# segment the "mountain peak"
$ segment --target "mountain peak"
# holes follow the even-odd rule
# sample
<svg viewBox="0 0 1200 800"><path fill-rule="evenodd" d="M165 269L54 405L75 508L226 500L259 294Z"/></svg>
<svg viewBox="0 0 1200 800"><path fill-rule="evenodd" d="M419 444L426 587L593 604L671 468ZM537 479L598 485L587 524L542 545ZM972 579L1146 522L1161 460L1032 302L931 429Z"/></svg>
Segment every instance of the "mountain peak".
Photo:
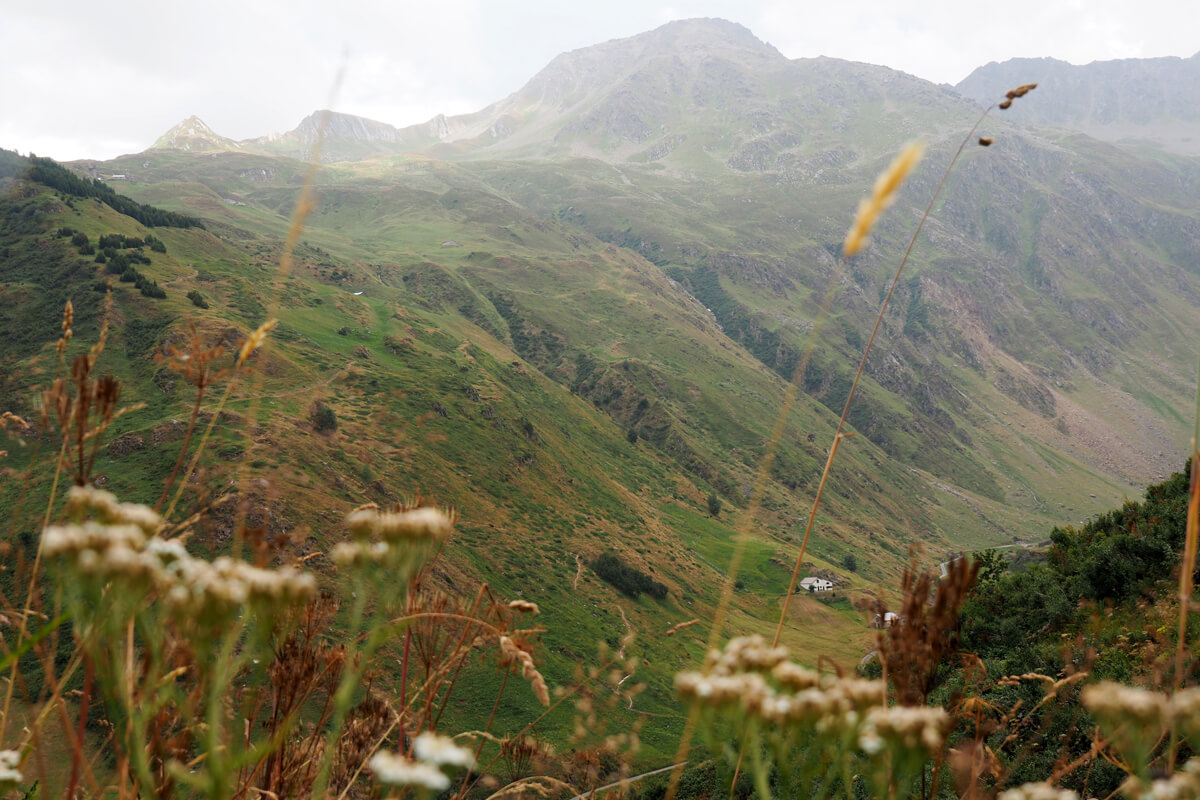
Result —
<svg viewBox="0 0 1200 800"><path fill-rule="evenodd" d="M718 45L766 54L780 55L774 47L758 39L749 29L738 23L719 18L692 18L671 21L641 36L652 37L682 46L702 44L707 46Z"/></svg>
<svg viewBox="0 0 1200 800"><path fill-rule="evenodd" d="M293 132L299 139L307 144L313 143L322 133L326 139L350 139L368 142L377 142L398 143L402 140L401 132L390 124L358 116L326 110L320 110L312 113L303 119Z"/></svg>
<svg viewBox="0 0 1200 800"><path fill-rule="evenodd" d="M171 128L155 141L153 148L192 151L216 151L241 149L239 144L218 134L196 115L192 115Z"/></svg>

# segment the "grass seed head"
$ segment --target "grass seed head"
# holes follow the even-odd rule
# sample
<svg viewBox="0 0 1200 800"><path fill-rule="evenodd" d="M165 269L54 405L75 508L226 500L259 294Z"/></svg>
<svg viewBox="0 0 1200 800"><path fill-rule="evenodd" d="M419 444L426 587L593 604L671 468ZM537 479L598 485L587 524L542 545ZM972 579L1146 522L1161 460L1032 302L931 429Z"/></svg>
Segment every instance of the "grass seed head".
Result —
<svg viewBox="0 0 1200 800"><path fill-rule="evenodd" d="M877 179L871 196L860 203L857 213L843 244L843 255L854 256L865 244L869 233L885 210L892 204L900 187L907 176L921 159L925 146L919 142L912 142L904 147L892 162Z"/></svg>
<svg viewBox="0 0 1200 800"><path fill-rule="evenodd" d="M517 599L510 602L507 606L512 610L525 613L539 614L540 610L539 606L533 602L520 599Z"/></svg>

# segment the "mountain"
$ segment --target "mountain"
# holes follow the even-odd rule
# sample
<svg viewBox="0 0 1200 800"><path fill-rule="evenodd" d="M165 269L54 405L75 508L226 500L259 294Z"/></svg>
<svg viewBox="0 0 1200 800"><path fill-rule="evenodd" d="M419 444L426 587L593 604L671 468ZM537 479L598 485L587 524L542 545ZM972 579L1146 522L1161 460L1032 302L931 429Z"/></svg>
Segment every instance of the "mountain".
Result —
<svg viewBox="0 0 1200 800"><path fill-rule="evenodd" d="M1050 58L1014 59L977 68L955 88L965 96L987 105L1019 82L1038 82L1044 101L1017 105L1011 110L1011 118L1022 122L1056 126L1081 131L1100 139L1113 142L1148 143L1169 152L1193 156L1200 154L1200 53L1188 58L1171 57L1101 61L1079 66Z"/></svg>
<svg viewBox="0 0 1200 800"><path fill-rule="evenodd" d="M264 481L248 492L255 522L307 557L338 541L340 513L366 500L386 502L416 491L461 509L460 533L438 576L446 588L485 578L497 596L537 598L545 613L547 675L564 683L597 642L636 630L649 684L635 711L675 714L670 676L704 651L705 625L670 640L657 634L687 619L712 619L727 581L733 597L729 631L771 632L836 421L900 254L979 108L963 94L889 69L825 58L789 60L733 23L695 19L560 56L515 94L477 112L402 129L330 114L314 194L290 269L279 268L321 116L310 117L291 133L203 153L168 147L77 169L127 176L117 187L138 202L204 219L204 228L157 228L6 166L0 200L0 404L34 419L66 298L77 305L72 355L98 336L103 280L118 279L105 362L144 409L116 420L94 469L124 499L154 502L170 469L194 395L188 383L153 357L186 343L193 325L206 346L236 341L269 317L281 320L252 377L235 390L195 481L189 514L224 496L243 473ZM948 551L1041 541L1051 529L1115 505L1178 466L1189 432L1200 299L1200 167L1194 159L1141 151L997 114L982 123L992 147L970 146L946 182L881 326L824 499L805 560L843 581L837 601L798 597L786 638L794 651L851 665L866 651L867 631L852 602L867 603L915 557L932 566ZM840 259L840 244L857 204L901 145L922 136L928 153L857 258ZM107 233L145 242L149 232L164 244L135 269L167 296L152 297L81 252ZM626 597L587 566L608 551L667 587L665 597ZM809 347L799 398L767 462L788 382ZM650 757L674 752L669 722L641 731ZM215 549L227 542L232 521L219 516L204 534ZM48 495L52 472L41 470L29 496ZM1045 84L1012 109L1045 102ZM520 708L500 711L519 730ZM748 519L757 484L763 501Z"/></svg>
<svg viewBox="0 0 1200 800"><path fill-rule="evenodd" d="M319 154L322 161L358 160L372 156L403 151L404 137L400 131L389 124L357 116L324 110L309 115L293 130L282 135L249 140L244 144L248 147L304 160L310 160L319 142Z"/></svg>
<svg viewBox="0 0 1200 800"><path fill-rule="evenodd" d="M516 93L474 114L438 119L440 146L430 146L428 154L445 159L582 157L617 163L660 164L683 171L734 168L755 171L776 160L790 161L805 170L804 156L841 149L844 131L855 127L864 134L885 118L914 135L924 119L969 107L952 94L903 73L824 58L790 61L739 24L713 19L674 21L651 32L560 55ZM892 96L905 108L889 107Z"/></svg>
<svg viewBox="0 0 1200 800"><path fill-rule="evenodd" d="M241 149L242 145L230 139L220 136L198 117L193 115L174 126L157 139L151 149L162 149L179 150L187 152L209 152Z"/></svg>
<svg viewBox="0 0 1200 800"><path fill-rule="evenodd" d="M352 115L324 110L314 112L302 120L295 129L283 134L276 134L236 142L217 134L197 117L193 116L176 125L160 137L152 148L185 151L209 151L232 150L285 156L308 161L320 141L320 158L324 161L359 160L382 154L403 152L413 149L405 146L406 137L400 130L386 123Z"/></svg>

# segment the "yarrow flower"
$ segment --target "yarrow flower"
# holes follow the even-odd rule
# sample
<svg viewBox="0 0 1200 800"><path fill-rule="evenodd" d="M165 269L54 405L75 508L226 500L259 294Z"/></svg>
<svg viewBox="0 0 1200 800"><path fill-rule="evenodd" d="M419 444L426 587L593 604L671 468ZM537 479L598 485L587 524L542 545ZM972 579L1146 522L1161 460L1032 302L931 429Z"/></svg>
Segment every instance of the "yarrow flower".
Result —
<svg viewBox="0 0 1200 800"><path fill-rule="evenodd" d="M380 750L369 760L369 766L380 783L404 786L413 786L437 792L444 791L450 787L450 779L434 764L413 760L401 755Z"/></svg>
<svg viewBox="0 0 1200 800"><path fill-rule="evenodd" d="M24 776L17 768L21 760L21 754L14 750L2 750L0 754L0 794L6 793L14 789L24 780Z"/></svg>
<svg viewBox="0 0 1200 800"><path fill-rule="evenodd" d="M883 682L823 675L789 661L786 648L769 647L761 637L751 636L732 639L723 651L715 650L708 653L702 671L679 673L674 682L680 698L709 709L738 712L774 725L794 725L825 732L851 732L859 728L869 712L879 707L885 695Z"/></svg>
<svg viewBox="0 0 1200 800"><path fill-rule="evenodd" d="M374 503L352 510L345 519L352 541L338 543L329 554L341 568L354 568L375 565L400 574L414 571L423 564L429 546L441 541L450 535L454 521L453 514L429 506L406 510L382 511Z"/></svg>
<svg viewBox="0 0 1200 800"><path fill-rule="evenodd" d="M1177 692L1169 700L1169 711L1171 718L1183 733L1193 739L1193 747L1200 747L1200 687L1191 687Z"/></svg>
<svg viewBox="0 0 1200 800"><path fill-rule="evenodd" d="M427 507L422 507L406 511L385 512L373 507L363 507L351 512L346 519L346 523L354 537L359 539L377 536L385 541L394 542L404 540L414 541L443 539L451 532L453 521L452 516L438 509Z"/></svg>
<svg viewBox="0 0 1200 800"><path fill-rule="evenodd" d="M1084 704L1099 717L1120 722L1133 719L1139 722L1165 726L1168 719L1168 697L1164 694L1108 681L1104 681L1085 688L1082 694Z"/></svg>
<svg viewBox="0 0 1200 800"><path fill-rule="evenodd" d="M1005 791L999 795L998 800L1078 800L1079 795L1071 790L1061 789L1044 782L1037 783L1027 783L1019 787Z"/></svg>
<svg viewBox="0 0 1200 800"><path fill-rule="evenodd" d="M443 765L466 768L474 767L474 755L472 751L458 746L451 737L439 735L431 731L426 731L418 735L413 744L414 753L419 760L439 766Z"/></svg>
<svg viewBox="0 0 1200 800"><path fill-rule="evenodd" d="M115 495L86 487L74 487L68 495L68 509L78 520L88 513L98 518L47 527L43 534L43 552L97 587L119 580L123 591L160 592L170 606L188 620L226 618L244 604L253 603L266 610L301 604L316 594L317 584L313 576L290 567L268 570L223 556L211 562L191 556L178 541L165 540L155 535L162 525L161 517L145 506L117 502Z"/></svg>
<svg viewBox="0 0 1200 800"><path fill-rule="evenodd" d="M131 503L120 503L114 494L87 486L77 486L70 489L67 496L67 512L78 519L87 511L97 517L99 522L109 525L125 524L134 525L141 529L145 535L150 536L156 533L162 525L162 518L147 506Z"/></svg>
<svg viewBox="0 0 1200 800"><path fill-rule="evenodd" d="M934 707L912 707L896 706L874 708L868 714L859 739L860 745L869 755L879 752L881 743L910 750L921 748L930 753L936 752L942 745L950 717L943 709Z"/></svg>

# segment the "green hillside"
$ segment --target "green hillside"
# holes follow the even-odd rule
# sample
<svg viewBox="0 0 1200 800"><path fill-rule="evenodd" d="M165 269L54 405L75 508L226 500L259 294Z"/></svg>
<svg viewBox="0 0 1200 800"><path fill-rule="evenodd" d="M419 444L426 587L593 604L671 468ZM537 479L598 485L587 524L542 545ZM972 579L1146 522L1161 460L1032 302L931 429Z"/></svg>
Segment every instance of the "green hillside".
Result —
<svg viewBox="0 0 1200 800"><path fill-rule="evenodd" d="M294 215L309 169L298 157L320 115L274 146L222 139L196 119L180 125L144 154L70 165L73 181L5 152L0 163L0 404L33 426L8 448L0 497L24 546L34 543L53 475L54 427L41 419L41 393L55 376L63 307L70 299L76 315L65 364L109 334L96 368L121 380L121 403L145 404L107 430L87 479L127 500L155 504L186 442L190 458L230 379L208 387L193 418L195 365L208 348L222 347L218 368L264 320L280 321L223 403L197 468L178 473L185 491L172 519L202 518L195 540L219 553L242 523L262 531L284 559L303 559L329 582L333 567L320 555L345 537L341 519L353 507L420 496L459 510L457 533L434 572L438 587L461 594L485 580L500 599L533 599L542 607L544 673L559 686L631 631L646 691L613 712L617 729L642 721L643 761L659 765L672 756L683 721L670 681L700 657L727 585L733 593L724 635L773 632L836 419L900 253L977 109L953 92L890 70L828 59L789 61L737 25L697 20L560 57L515 95L431 134L338 116L327 162L313 176L314 210L299 222ZM848 668L872 648L861 606L894 585L912 551L927 566L956 551L1044 540L1047 531L1117 504L1179 461L1194 384L1200 168L1190 159L1143 158L1086 137L989 120L994 147L970 149L950 178L887 315L849 419L856 436L842 444L805 559L840 579L835 599L795 598L784 640L807 664L825 656ZM841 259L839 246L856 204L904 141L926 138L928 154L858 258ZM632 597L588 566L609 552L657 589ZM778 443L769 441L791 377L806 346L814 352ZM525 694L497 709L498 730L519 730L532 716ZM547 738L564 744L574 723L566 709L538 726ZM745 519L768 447L778 444L755 519ZM467 700L453 711L469 727L491 711ZM483 671L470 679L486 689L500 677ZM668 638L667 629L695 618L702 622Z"/></svg>

